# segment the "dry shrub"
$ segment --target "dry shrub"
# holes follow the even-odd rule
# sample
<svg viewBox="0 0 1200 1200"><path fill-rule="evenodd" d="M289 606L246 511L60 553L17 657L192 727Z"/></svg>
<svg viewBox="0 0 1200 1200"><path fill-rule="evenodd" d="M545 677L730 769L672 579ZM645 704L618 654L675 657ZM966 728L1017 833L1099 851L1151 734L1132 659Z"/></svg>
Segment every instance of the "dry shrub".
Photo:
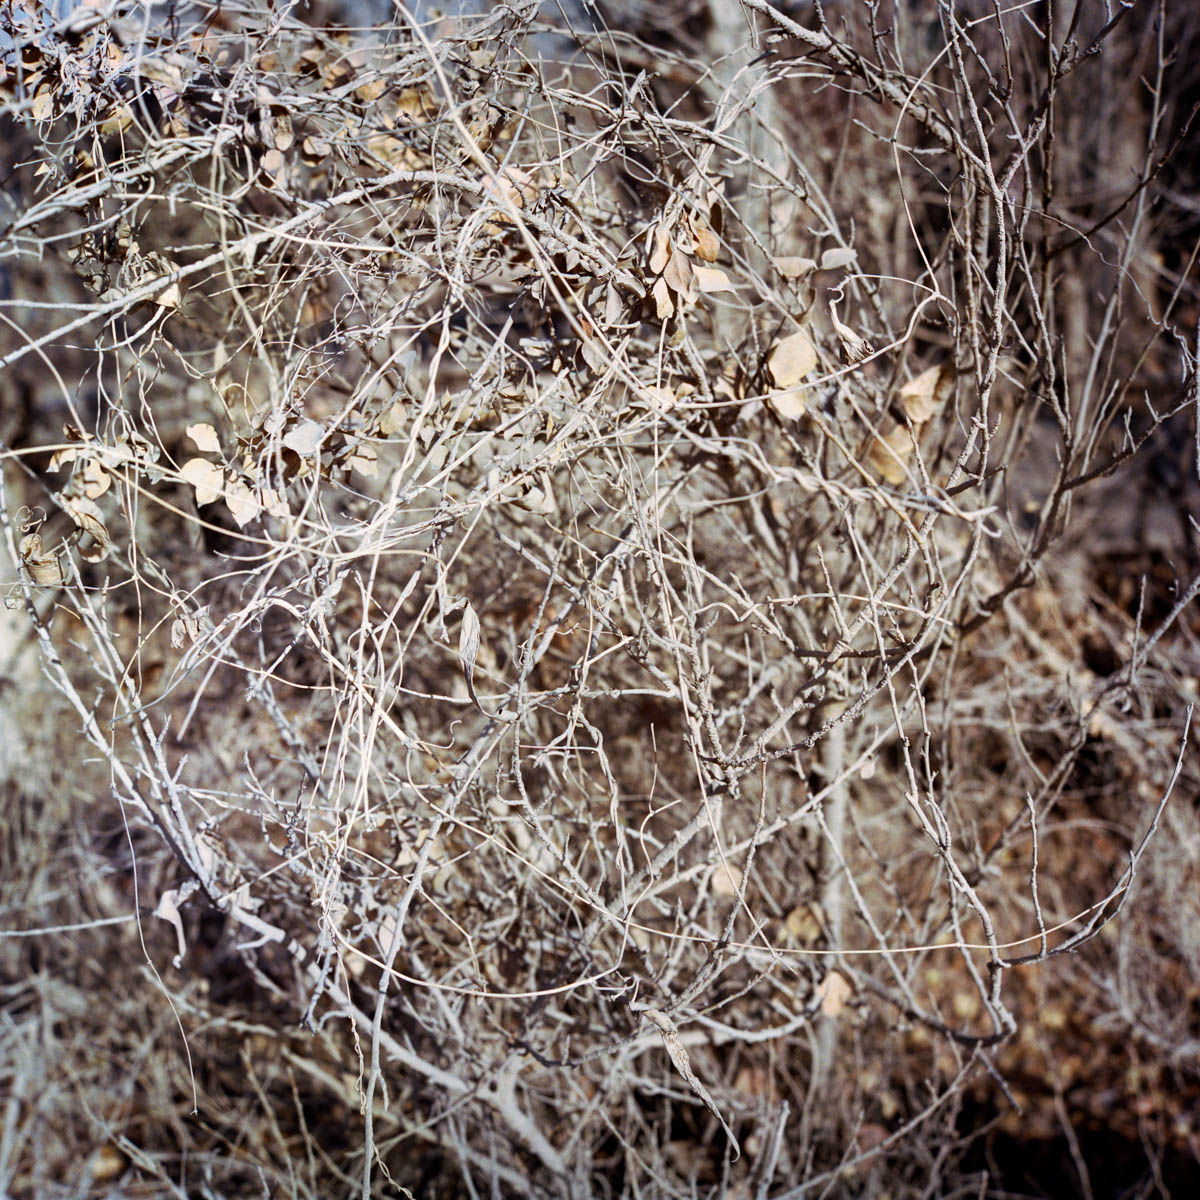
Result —
<svg viewBox="0 0 1200 1200"><path fill-rule="evenodd" d="M1178 163L1193 143L1176 46L1197 35L1185 4L1002 10L982 3L785 11L760 0L541 15L527 2L454 18L396 12L369 28L251 0L161 13L131 5L4 9L8 176L4 241L5 532L29 629L62 707L49 730L9 703L25 741L9 768L3 1067L8 1084L0 1188L10 1194L290 1194L766 1196L986 1193L989 1178L961 1158L989 1117L1048 1136L1100 1088L1077 1039L1131 1040L1194 1090L1200 978L1193 919L1167 902L1196 892L1195 761L1186 741L1197 670L1194 405L1194 203ZM1200 1130L1164 1103L1155 1145L1194 1145ZM1076 996L1077 1013L1046 1002L1045 979Z"/></svg>

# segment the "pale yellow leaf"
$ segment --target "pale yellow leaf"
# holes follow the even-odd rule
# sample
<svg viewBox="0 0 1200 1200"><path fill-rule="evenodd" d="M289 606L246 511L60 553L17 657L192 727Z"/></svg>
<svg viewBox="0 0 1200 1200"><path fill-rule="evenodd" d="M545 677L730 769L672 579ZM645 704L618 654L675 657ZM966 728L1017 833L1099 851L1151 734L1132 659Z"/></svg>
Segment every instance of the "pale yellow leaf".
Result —
<svg viewBox="0 0 1200 1200"><path fill-rule="evenodd" d="M656 275L661 274L668 263L672 250L669 231L665 225L660 224L654 230L652 251L650 255L648 265L651 272Z"/></svg>
<svg viewBox="0 0 1200 1200"><path fill-rule="evenodd" d="M901 425L896 425L881 437L873 437L868 453L869 462L885 481L896 486L903 484L907 478L907 464L913 454L913 444L907 428Z"/></svg>
<svg viewBox="0 0 1200 1200"><path fill-rule="evenodd" d="M796 420L805 414L808 405L810 389L806 387L796 387L774 392L768 396L768 401L775 412L781 417L788 420Z"/></svg>
<svg viewBox="0 0 1200 1200"><path fill-rule="evenodd" d="M89 561L98 562L106 557L110 549L110 537L98 506L84 495L64 492L60 498L65 509L77 527L91 538L91 544L85 548L81 545L78 552Z"/></svg>
<svg viewBox="0 0 1200 1200"><path fill-rule="evenodd" d="M737 290L724 271L714 268L694 266L693 271L696 284L701 292L710 294Z"/></svg>
<svg viewBox="0 0 1200 1200"><path fill-rule="evenodd" d="M154 299L154 303L160 307L171 309L175 309L179 306L181 299L181 290L178 283L172 283Z"/></svg>
<svg viewBox="0 0 1200 1200"><path fill-rule="evenodd" d="M790 388L799 383L816 367L818 359L815 343L808 331L802 329L777 343L769 356L767 366L775 385L780 388Z"/></svg>
<svg viewBox="0 0 1200 1200"><path fill-rule="evenodd" d="M190 440L195 444L201 452L220 453L220 443L215 428L209 423L198 423L187 426L185 431Z"/></svg>
<svg viewBox="0 0 1200 1200"><path fill-rule="evenodd" d="M720 243L715 233L703 219L693 216L689 220L695 244L694 251L697 257L706 262L715 262L719 255Z"/></svg>
<svg viewBox="0 0 1200 1200"><path fill-rule="evenodd" d="M843 1010L847 1002L853 993L853 988L849 981L837 971L829 971L816 989L820 1002L822 1014L829 1018L836 1018Z"/></svg>
<svg viewBox="0 0 1200 1200"><path fill-rule="evenodd" d="M672 289L681 296L687 296L690 288L692 272L692 267L686 256L676 249L673 249L663 272L663 278Z"/></svg>
<svg viewBox="0 0 1200 1200"><path fill-rule="evenodd" d="M225 502L236 524L241 528L257 517L262 507L246 482L239 478L234 478L226 485L224 493Z"/></svg>
<svg viewBox="0 0 1200 1200"><path fill-rule="evenodd" d="M835 247L825 251L822 255L819 268L824 271L837 270L848 266L855 262L857 255L853 249Z"/></svg>
<svg viewBox="0 0 1200 1200"><path fill-rule="evenodd" d="M656 312L658 319L663 320L668 319L674 312L674 304L670 294L670 290L664 279L660 278L654 283L652 294L656 307Z"/></svg>
<svg viewBox="0 0 1200 1200"><path fill-rule="evenodd" d="M814 903L799 906L791 910L787 915L784 922L785 930L801 945L811 945L821 938L823 931L823 918L820 906Z"/></svg>
<svg viewBox="0 0 1200 1200"><path fill-rule="evenodd" d="M82 472L81 481L84 494L88 499L94 499L103 494L110 488L111 478L98 461L92 459L85 466Z"/></svg>
<svg viewBox="0 0 1200 1200"><path fill-rule="evenodd" d="M946 403L953 391L954 381L954 372L948 365L942 365L929 368L904 385L899 393L904 411L914 424L921 424L928 420Z"/></svg>
<svg viewBox="0 0 1200 1200"><path fill-rule="evenodd" d="M320 423L310 419L303 419L293 426L283 438L283 445L301 457L310 457L316 454L321 444L324 431Z"/></svg>
<svg viewBox="0 0 1200 1200"><path fill-rule="evenodd" d="M742 872L737 866L730 864L719 866L711 877L710 890L713 895L720 898L730 898L736 896L742 884Z"/></svg>
<svg viewBox="0 0 1200 1200"><path fill-rule="evenodd" d="M194 458L183 464L180 475L195 489L197 505L205 505L216 501L221 495L224 479L224 472L217 466L208 460L199 458Z"/></svg>
<svg viewBox="0 0 1200 1200"><path fill-rule="evenodd" d="M776 270L785 278L791 279L802 278L817 270L817 263L811 258L796 256L783 256L773 260Z"/></svg>

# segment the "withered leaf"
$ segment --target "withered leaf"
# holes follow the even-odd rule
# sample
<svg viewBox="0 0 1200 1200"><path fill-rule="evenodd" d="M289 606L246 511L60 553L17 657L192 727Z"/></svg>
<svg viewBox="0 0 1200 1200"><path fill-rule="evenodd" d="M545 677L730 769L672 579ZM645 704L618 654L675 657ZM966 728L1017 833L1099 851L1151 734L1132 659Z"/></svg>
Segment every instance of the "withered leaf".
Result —
<svg viewBox="0 0 1200 1200"><path fill-rule="evenodd" d="M223 489L224 473L220 467L205 459L194 458L183 464L180 475L195 489L197 505L202 506L213 502L219 498Z"/></svg>
<svg viewBox="0 0 1200 1200"><path fill-rule="evenodd" d="M101 513L97 505L85 495L75 492L64 492L60 498L64 509L78 528L91 538L91 545L78 547L80 554L89 561L97 562L103 560L108 554L111 547L110 538Z"/></svg>
<svg viewBox="0 0 1200 1200"><path fill-rule="evenodd" d="M712 895L721 898L731 898L737 895L743 880L743 874L740 868L732 864L718 866L711 878L709 887Z"/></svg>
<svg viewBox="0 0 1200 1200"><path fill-rule="evenodd" d="M691 286L692 268L686 256L676 249L672 249L662 277L673 290L681 296L686 297Z"/></svg>
<svg viewBox="0 0 1200 1200"><path fill-rule="evenodd" d="M715 262L719 256L720 248L720 243L715 233L703 219L692 216L689 221L695 244L695 253L697 257L706 262Z"/></svg>
<svg viewBox="0 0 1200 1200"><path fill-rule="evenodd" d="M324 431L321 423L310 419L303 419L290 429L282 439L283 445L303 458L315 455L320 447Z"/></svg>
<svg viewBox="0 0 1200 1200"><path fill-rule="evenodd" d="M693 271L695 282L700 291L709 294L736 291L735 287L724 270L714 268L694 266Z"/></svg>
<svg viewBox="0 0 1200 1200"><path fill-rule="evenodd" d="M692 1069L689 1057L674 1023L666 1013L653 1009L645 1009L645 1016L655 1024L661 1033L667 1053L673 1064L705 1106L720 1123L734 1149L734 1157L740 1157L740 1148L736 1138L717 1107L711 1096Z"/></svg>
<svg viewBox="0 0 1200 1200"><path fill-rule="evenodd" d="M825 251L822 255L820 263L820 270L827 271L841 269L847 267L855 262L857 258L857 252L852 249L839 247L834 247Z"/></svg>
<svg viewBox="0 0 1200 1200"><path fill-rule="evenodd" d="M802 329L778 341L769 355L767 366L775 385L780 388L789 388L800 382L817 366L818 358L815 343L807 330Z"/></svg>
<svg viewBox="0 0 1200 1200"><path fill-rule="evenodd" d="M225 502L236 524L241 528L257 517L261 511L262 506L244 479L234 477L226 486L224 493Z"/></svg>
<svg viewBox="0 0 1200 1200"><path fill-rule="evenodd" d="M899 394L905 412L914 424L921 424L928 420L947 402L953 391L955 376L952 366L944 364L926 370L901 387Z"/></svg>
<svg viewBox="0 0 1200 1200"><path fill-rule="evenodd" d="M670 290L664 278L659 278L655 283L652 290L652 294L656 307L656 314L659 320L664 320L670 317L674 312L674 303L671 297Z"/></svg>
<svg viewBox="0 0 1200 1200"><path fill-rule="evenodd" d="M657 275L663 272L670 258L672 249L669 231L665 225L660 224L654 229L652 250L649 258L648 265L651 272Z"/></svg>
<svg viewBox="0 0 1200 1200"><path fill-rule="evenodd" d="M807 411L810 389L806 387L797 387L776 391L771 393L768 398L770 405L780 417L790 420L797 420Z"/></svg>
<svg viewBox="0 0 1200 1200"><path fill-rule="evenodd" d="M33 533L22 538L18 548L22 562L34 583L43 586L56 586L64 583L64 575L61 564L57 556L44 550L42 539L39 534Z"/></svg>
<svg viewBox="0 0 1200 1200"><path fill-rule="evenodd" d="M834 1018L840 1014L853 993L853 988L849 981L837 971L829 971L816 989L821 1005L821 1011L824 1016Z"/></svg>
<svg viewBox="0 0 1200 1200"><path fill-rule="evenodd" d="M220 453L220 443L215 429L210 423L199 423L186 426L185 433L201 452Z"/></svg>
<svg viewBox="0 0 1200 1200"><path fill-rule="evenodd" d="M868 459L871 465L886 482L897 486L903 484L907 478L907 464L913 453L913 443L908 430L905 426L896 424L881 437L877 436L872 439L868 452Z"/></svg>
<svg viewBox="0 0 1200 1200"><path fill-rule="evenodd" d="M773 260L776 270L785 278L790 279L803 278L817 270L817 263L811 258L796 256L783 256Z"/></svg>

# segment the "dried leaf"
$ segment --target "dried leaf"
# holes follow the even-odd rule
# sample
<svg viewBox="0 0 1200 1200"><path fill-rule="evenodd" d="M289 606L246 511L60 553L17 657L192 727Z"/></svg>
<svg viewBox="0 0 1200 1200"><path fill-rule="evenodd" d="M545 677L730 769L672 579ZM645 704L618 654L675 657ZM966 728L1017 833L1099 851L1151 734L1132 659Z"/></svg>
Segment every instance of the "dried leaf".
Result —
<svg viewBox="0 0 1200 1200"><path fill-rule="evenodd" d="M855 262L858 254L853 249L838 247L834 247L825 251L822 255L819 268L824 271L838 270L847 267Z"/></svg>
<svg viewBox="0 0 1200 1200"><path fill-rule="evenodd" d="M695 244L694 251L697 257L706 262L715 262L719 256L720 248L720 241L704 219L692 216L689 221Z"/></svg>
<svg viewBox="0 0 1200 1200"><path fill-rule="evenodd" d="M476 706L480 707L474 690L474 674L480 641L480 623L472 605L466 601L460 631L458 651L469 693Z"/></svg>
<svg viewBox="0 0 1200 1200"><path fill-rule="evenodd" d="M668 1015L656 1009L645 1009L644 1013L660 1030L667 1052L673 1064L705 1106L720 1123L734 1150L734 1159L740 1157L740 1148L736 1138L712 1098L691 1067L689 1057L676 1028Z"/></svg>
<svg viewBox="0 0 1200 1200"><path fill-rule="evenodd" d="M653 235L653 248L648 263L651 273L658 275L663 272L671 256L672 249L669 231L665 225L659 224L655 229Z"/></svg>
<svg viewBox="0 0 1200 1200"><path fill-rule="evenodd" d="M398 402L390 406L380 417L380 434L384 437L390 437L398 433L404 428L406 421L406 415L404 405Z"/></svg>
<svg viewBox="0 0 1200 1200"><path fill-rule="evenodd" d="M668 412L675 406L676 398L674 391L670 387L654 385L646 388L652 405L659 412Z"/></svg>
<svg viewBox="0 0 1200 1200"><path fill-rule="evenodd" d="M263 487L260 494L260 501L264 510L276 517L285 518L290 515L290 510L286 501L282 495L273 488Z"/></svg>
<svg viewBox="0 0 1200 1200"><path fill-rule="evenodd" d="M162 893L160 900L153 914L173 925L177 939L177 953L172 961L178 969L187 951L187 944L179 906L182 901L181 889L172 889Z"/></svg>
<svg viewBox="0 0 1200 1200"><path fill-rule="evenodd" d="M776 270L785 278L790 279L803 278L817 270L817 263L811 258L796 256L783 256L773 260Z"/></svg>
<svg viewBox="0 0 1200 1200"><path fill-rule="evenodd" d="M367 477L372 478L378 474L378 457L374 447L367 445L361 444L356 447L354 453L347 459L347 467Z"/></svg>
<svg viewBox="0 0 1200 1200"><path fill-rule="evenodd" d="M185 612L183 616L175 618L172 623L170 635L171 644L175 648L181 648L186 642L195 644L199 638L201 627L201 616L203 609L196 613Z"/></svg>
<svg viewBox="0 0 1200 1200"><path fill-rule="evenodd" d="M730 291L736 291L734 284L730 281L725 271L713 268L694 266L693 271L695 282L701 292L709 294Z"/></svg>
<svg viewBox="0 0 1200 1200"><path fill-rule="evenodd" d="M852 984L837 971L829 971L817 987L816 993L820 1000L822 1014L829 1018L836 1018L842 1011L853 992Z"/></svg>
<svg viewBox="0 0 1200 1200"><path fill-rule="evenodd" d="M89 561L97 562L103 560L108 554L111 547L109 534L98 506L84 495L65 491L60 498L63 507L77 527L92 539L92 544L85 548L80 546L80 554Z"/></svg>
<svg viewBox="0 0 1200 1200"><path fill-rule="evenodd" d="M160 307L170 309L177 309L181 300L181 289L177 282L171 284L154 299L154 303Z"/></svg>
<svg viewBox="0 0 1200 1200"><path fill-rule="evenodd" d="M681 296L687 296L691 285L692 267L686 256L676 249L672 249L662 277L671 288Z"/></svg>
<svg viewBox="0 0 1200 1200"><path fill-rule="evenodd" d="M271 148L264 153L260 161L261 168L268 174L274 175L282 171L286 163L285 157L279 149Z"/></svg>
<svg viewBox="0 0 1200 1200"><path fill-rule="evenodd" d="M198 423L187 426L185 431L190 440L195 444L201 452L220 453L220 443L215 429L211 424L203 423Z"/></svg>
<svg viewBox="0 0 1200 1200"><path fill-rule="evenodd" d="M505 200L517 209L522 209L537 196L539 189L533 177L527 172L515 166L504 166L495 176L486 177L483 184L485 193L499 199L503 209ZM512 220L504 211L496 215L497 220Z"/></svg>
<svg viewBox="0 0 1200 1200"><path fill-rule="evenodd" d="M226 504L236 524L242 528L260 514L262 507L254 493L243 479L234 477L226 486L224 494Z"/></svg>
<svg viewBox="0 0 1200 1200"><path fill-rule="evenodd" d="M822 937L824 923L820 906L814 903L799 906L788 912L784 922L784 929L801 945L812 945Z"/></svg>
<svg viewBox="0 0 1200 1200"><path fill-rule="evenodd" d="M304 419L291 428L282 440L284 446L303 458L314 456L320 447L324 431L321 423L310 419Z"/></svg>
<svg viewBox="0 0 1200 1200"><path fill-rule="evenodd" d="M667 320L674 312L674 303L671 297L670 290L664 278L659 278L655 283L652 290L652 295L655 302L657 318L661 320Z"/></svg>
<svg viewBox="0 0 1200 1200"><path fill-rule="evenodd" d="M301 148L302 154L306 159L316 162L328 157L332 152L332 145L326 140L319 137L307 137L303 140Z"/></svg>
<svg viewBox="0 0 1200 1200"><path fill-rule="evenodd" d="M48 119L53 113L53 93L49 90L43 90L36 95L32 102L30 111L34 120L39 122Z"/></svg>
<svg viewBox="0 0 1200 1200"><path fill-rule="evenodd" d="M742 883L743 876L741 869L730 863L717 868L711 878L709 887L712 895L721 898L731 898L737 895Z"/></svg>
<svg viewBox="0 0 1200 1200"><path fill-rule="evenodd" d="M807 411L810 389L805 387L797 387L780 391L773 392L769 395L768 400L772 408L781 418L789 420L797 420Z"/></svg>
<svg viewBox="0 0 1200 1200"><path fill-rule="evenodd" d="M953 369L944 363L924 371L902 387L899 393L902 405L907 416L918 426L928 420L947 402L953 391L955 376Z"/></svg>
<svg viewBox="0 0 1200 1200"><path fill-rule="evenodd" d="M111 484L111 477L98 461L93 459L86 463L80 477L80 482L84 495L89 499L94 499L103 494L108 490Z"/></svg>
<svg viewBox="0 0 1200 1200"><path fill-rule="evenodd" d="M818 358L815 344L808 331L802 329L777 343L769 356L767 366L775 385L780 388L790 388L799 383L817 366Z"/></svg>
<svg viewBox="0 0 1200 1200"><path fill-rule="evenodd" d="M851 363L856 363L861 361L872 353L872 347L869 342L840 320L837 313L835 302L830 302L830 314L835 333L838 337L847 361Z"/></svg>
<svg viewBox="0 0 1200 1200"><path fill-rule="evenodd" d="M34 533L22 538L19 547L22 562L34 583L43 586L56 586L64 583L64 575L61 563L55 554L45 552L40 534Z"/></svg>
<svg viewBox="0 0 1200 1200"><path fill-rule="evenodd" d="M885 435L872 439L868 453L868 459L871 465L886 482L896 486L903 484L907 478L906 466L913 454L913 444L907 428L902 425L894 425Z"/></svg>
<svg viewBox="0 0 1200 1200"><path fill-rule="evenodd" d="M207 459L192 458L181 467L181 477L195 489L197 506L202 506L216 501L221 496L224 480L224 471Z"/></svg>

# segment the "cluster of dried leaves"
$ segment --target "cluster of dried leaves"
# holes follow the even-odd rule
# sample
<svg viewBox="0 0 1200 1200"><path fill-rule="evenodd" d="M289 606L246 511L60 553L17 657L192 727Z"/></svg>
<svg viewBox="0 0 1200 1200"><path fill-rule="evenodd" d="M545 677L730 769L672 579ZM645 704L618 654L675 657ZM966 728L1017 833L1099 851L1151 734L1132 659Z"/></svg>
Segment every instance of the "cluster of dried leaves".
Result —
<svg viewBox="0 0 1200 1200"><path fill-rule="evenodd" d="M416 1194L734 1196L933 1194L957 1177L961 1106L974 1089L1005 1110L1004 1050L1037 1015L1012 979L1085 947L1102 1015L1118 1033L1196 1046L1200 1012L1164 1035L1165 1009L1129 1000L1138 972L1101 937L1130 899L1166 820L1185 875L1200 859L1169 799L1197 782L1186 733L1197 676L1195 522L1165 534L1176 583L1119 597L1099 570L1139 537L1111 513L1112 499L1158 459L1196 402L1195 357L1179 328L1197 303L1192 259L1170 260L1152 202L1184 135L1163 33L1137 5L1066 16L961 4L801 20L761 0L703 5L713 67L670 13L576 12L568 29L526 2L454 18L396 12L381 27L342 28L291 7L246 0L162 15L141 5L5 6L4 118L14 150L3 233L5 401L29 415L5 433L5 533L46 671L106 774L92 829L121 820L103 890L44 891L10 910L14 930L61 924L137 911L108 943L140 976L136 1022L155 1059L156 1100L75 1114L86 1155L19 1103L8 1111L0 1189L32 1196L150 1185L177 1194ZM1119 136L1138 156L1084 190L1096 79L1146 79ZM4 1065L25 1096L48 1065L10 1054ZM1095 855L1060 872L1078 830L1095 836ZM80 1060L71 1072L102 1092L112 1068ZM1198 953L1182 920L1166 936L1179 955Z"/></svg>

